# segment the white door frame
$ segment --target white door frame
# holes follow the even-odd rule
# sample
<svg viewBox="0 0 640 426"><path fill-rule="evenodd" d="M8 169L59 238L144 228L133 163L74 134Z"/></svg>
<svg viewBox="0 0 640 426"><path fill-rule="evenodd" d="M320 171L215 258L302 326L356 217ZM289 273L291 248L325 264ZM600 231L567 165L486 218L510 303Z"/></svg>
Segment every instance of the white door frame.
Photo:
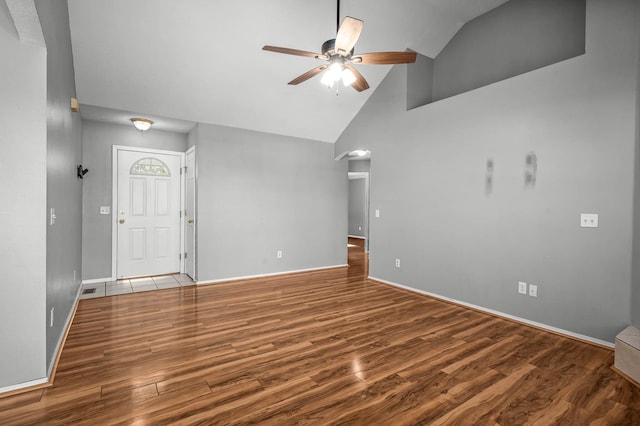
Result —
<svg viewBox="0 0 640 426"><path fill-rule="evenodd" d="M118 215L116 210L118 203L118 151L130 151L143 153L175 155L180 157L180 212L180 253L184 253L184 222L185 196L184 192L185 184L185 177L183 173L185 165L185 153L176 151L162 150L129 146L113 145L112 150L112 201L111 205L112 243L112 272L111 281L117 280L117 249L118 245L117 234L118 230L117 225ZM182 255L180 257L180 273L184 273L184 259Z"/></svg>
<svg viewBox="0 0 640 426"><path fill-rule="evenodd" d="M192 152L194 156L194 168L193 172L194 176L194 200L193 223L191 228L194 235L193 234L194 253L191 253L191 258L190 262L193 262L193 272L194 276L190 277L195 281L197 276L197 204L197 170L195 158L196 152L195 146L191 146L185 153L185 167L186 165L186 156ZM184 181L184 202L183 211L186 213L183 216L183 233L184 237L183 240L186 244L186 235L187 231L186 214L187 207L186 204L187 182L187 173L184 173L183 177ZM186 266L184 266L182 272L186 274ZM183 265L186 265L187 259L183 259ZM183 250L183 254L186 252L186 245Z"/></svg>
<svg viewBox="0 0 640 426"><path fill-rule="evenodd" d="M369 215L370 209L370 202L369 198L370 194L370 172L348 172L348 180L359 179L365 179L365 233L365 252L368 252L369 239L370 227L369 223L370 223Z"/></svg>

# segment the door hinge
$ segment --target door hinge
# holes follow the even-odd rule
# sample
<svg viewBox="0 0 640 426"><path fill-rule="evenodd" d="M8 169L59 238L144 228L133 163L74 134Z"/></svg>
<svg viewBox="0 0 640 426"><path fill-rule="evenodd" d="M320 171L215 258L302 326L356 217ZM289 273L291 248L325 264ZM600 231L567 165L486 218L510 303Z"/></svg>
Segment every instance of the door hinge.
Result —
<svg viewBox="0 0 640 426"><path fill-rule="evenodd" d="M179 260L183 259L182 258L182 254L180 252L179 254Z"/></svg>
<svg viewBox="0 0 640 426"><path fill-rule="evenodd" d="M184 258L187 259L187 252L184 253Z"/></svg>

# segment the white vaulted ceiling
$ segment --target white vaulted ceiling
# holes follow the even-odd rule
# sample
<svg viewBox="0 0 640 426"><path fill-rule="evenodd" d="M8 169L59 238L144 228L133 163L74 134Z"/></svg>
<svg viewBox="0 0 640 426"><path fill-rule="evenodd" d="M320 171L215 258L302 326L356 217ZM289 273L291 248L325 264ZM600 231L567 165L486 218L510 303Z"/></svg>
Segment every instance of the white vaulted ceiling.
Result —
<svg viewBox="0 0 640 426"><path fill-rule="evenodd" d="M143 115L222 125L325 141L334 142L389 71L390 66L362 65L357 66L372 88L361 93L349 88L341 88L339 96L321 85L318 77L296 86L286 85L289 80L320 64L319 60L261 51L262 46L268 44L317 52L324 41L336 36L336 0L68 0L77 92L81 104L90 106L91 119L119 122L128 114L113 111L125 111ZM349 15L364 20L364 30L355 48L357 53L410 49L434 58L465 22L501 4L507 0L341 0L341 16Z"/></svg>

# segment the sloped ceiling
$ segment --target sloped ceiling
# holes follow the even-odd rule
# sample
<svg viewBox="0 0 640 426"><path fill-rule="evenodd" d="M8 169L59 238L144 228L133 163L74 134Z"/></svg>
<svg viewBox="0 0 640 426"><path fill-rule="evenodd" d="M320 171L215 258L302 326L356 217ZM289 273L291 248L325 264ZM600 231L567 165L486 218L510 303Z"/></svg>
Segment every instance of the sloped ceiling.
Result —
<svg viewBox="0 0 640 426"><path fill-rule="evenodd" d="M78 99L94 120L124 122L129 112L144 116L181 120L179 129L186 129L184 122L204 122L324 141L334 142L366 101L389 70L390 66L359 65L359 69L369 82L372 89L359 93L350 88L341 88L338 96L320 84L317 77L297 86L286 85L289 80L320 64L317 60L262 51L262 45L269 44L318 52L322 43L336 35L336 1L328 0L68 0ZM364 20L364 29L356 48L356 53L410 49L434 58L464 23L507 1L498 0L341 0L341 16L349 15Z"/></svg>

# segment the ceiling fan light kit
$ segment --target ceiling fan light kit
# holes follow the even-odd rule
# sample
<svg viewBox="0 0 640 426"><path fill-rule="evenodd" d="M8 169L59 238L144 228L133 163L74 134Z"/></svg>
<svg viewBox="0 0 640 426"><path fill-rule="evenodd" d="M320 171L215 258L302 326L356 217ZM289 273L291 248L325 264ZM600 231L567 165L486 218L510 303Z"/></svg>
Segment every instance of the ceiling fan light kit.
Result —
<svg viewBox="0 0 640 426"><path fill-rule="evenodd" d="M347 15L338 28L336 38L325 41L321 47L321 53L317 53L282 47L265 45L262 50L299 56L310 57L328 62L312 69L290 81L289 85L297 85L323 72L321 83L330 88L341 79L345 86L351 86L360 93L370 87L366 80L351 64L394 64L413 63L416 59L416 52L377 52L354 55L354 47L362 31L363 21ZM340 7L338 2L338 21Z"/></svg>
<svg viewBox="0 0 640 426"><path fill-rule="evenodd" d="M344 59L340 58L336 58L328 67L323 76L321 80L322 84L330 88L336 83L340 80L342 80L345 86L349 86L357 79L351 70L345 67Z"/></svg>

